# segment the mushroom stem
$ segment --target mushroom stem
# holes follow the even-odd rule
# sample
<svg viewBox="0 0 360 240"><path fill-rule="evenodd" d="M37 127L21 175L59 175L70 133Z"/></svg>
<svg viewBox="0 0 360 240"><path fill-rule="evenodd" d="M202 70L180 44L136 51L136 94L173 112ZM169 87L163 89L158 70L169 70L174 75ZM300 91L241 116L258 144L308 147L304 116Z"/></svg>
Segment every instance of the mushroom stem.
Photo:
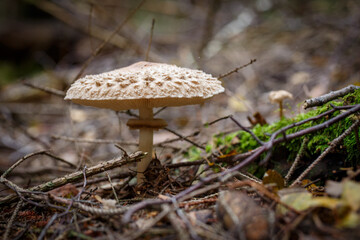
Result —
<svg viewBox="0 0 360 240"><path fill-rule="evenodd" d="M279 101L279 105L280 111L279 110L280 114L280 121L283 117L283 102L281 101Z"/></svg>
<svg viewBox="0 0 360 240"><path fill-rule="evenodd" d="M139 147L140 151L146 152L148 153L137 165L137 178L138 184L142 183L144 180L144 173L150 163L152 159L153 143L153 129L151 128L140 128L139 143ZM140 119L149 120L153 119L153 112L152 108L140 108L139 111L139 115Z"/></svg>

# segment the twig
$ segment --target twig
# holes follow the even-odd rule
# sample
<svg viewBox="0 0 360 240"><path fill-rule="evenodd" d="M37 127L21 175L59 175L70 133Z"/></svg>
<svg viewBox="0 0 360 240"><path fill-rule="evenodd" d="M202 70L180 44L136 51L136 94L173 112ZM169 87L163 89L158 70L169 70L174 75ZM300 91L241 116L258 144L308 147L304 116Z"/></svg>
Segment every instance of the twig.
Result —
<svg viewBox="0 0 360 240"><path fill-rule="evenodd" d="M306 149L307 144L309 140L307 137L304 137L302 144L296 157L293 163L286 176L285 177L285 184L287 185L288 182L292 175L295 170L295 169L300 161L300 160L304 154L304 153Z"/></svg>
<svg viewBox="0 0 360 240"><path fill-rule="evenodd" d="M153 18L152 21L150 33L150 35L148 47L146 52L145 61L148 61L149 57L149 54L151 47L153 35L153 33L155 22L155 18Z"/></svg>
<svg viewBox="0 0 360 240"><path fill-rule="evenodd" d="M73 142L93 143L102 144L111 144L115 143L123 145L138 145L138 143L125 142L119 141L121 140L103 139L94 139L78 138L63 136L55 135L50 136L54 139L56 139Z"/></svg>
<svg viewBox="0 0 360 240"><path fill-rule="evenodd" d="M264 145L264 143L251 131L238 122L233 116L228 117L238 126L244 131L248 133L256 140L259 145Z"/></svg>
<svg viewBox="0 0 360 240"><path fill-rule="evenodd" d="M70 166L71 167L75 167L77 166L72 163L64 159L54 155L50 152L49 151L45 151L43 154L52 158L59 161L64 163Z"/></svg>
<svg viewBox="0 0 360 240"><path fill-rule="evenodd" d="M167 108L166 106L161 108L155 112L154 113L153 115L155 116Z"/></svg>
<svg viewBox="0 0 360 240"><path fill-rule="evenodd" d="M17 204L12 214L10 219L9 220L7 225L6 228L5 232L3 236L3 240L7 240L9 236L11 229L11 228L16 217L23 203L23 201L24 200L20 199Z"/></svg>
<svg viewBox="0 0 360 240"><path fill-rule="evenodd" d="M205 127L212 125L220 121L230 118L232 115L227 115L229 116L222 117L215 120L214 121L203 124Z"/></svg>
<svg viewBox="0 0 360 240"><path fill-rule="evenodd" d="M110 176L106 170L105 173L107 177L113 192L115 199L118 204L119 200L114 187Z"/></svg>
<svg viewBox="0 0 360 240"><path fill-rule="evenodd" d="M172 133L177 136L182 140L186 141L195 146L201 149L205 150L205 147L202 146L182 135L178 133L173 130L170 129L166 127L163 129L165 130Z"/></svg>
<svg viewBox="0 0 360 240"><path fill-rule="evenodd" d="M135 177L135 174L131 172L125 172L123 173L119 173L110 177L113 179L121 179L130 177L130 180L134 175ZM88 184L92 184L101 182L108 181L108 179L105 175L105 177L100 177L93 179L88 180ZM77 187L78 187L82 185L81 183L78 183L74 185Z"/></svg>
<svg viewBox="0 0 360 240"><path fill-rule="evenodd" d="M254 150L248 152L239 154L236 155L236 160L234 157L224 158L217 158L211 161L214 163L234 163L241 160L246 158L253 154L256 151ZM190 166L192 166L205 164L209 163L205 160L207 159L201 159L203 160L198 160L190 162L182 162L170 164L166 164L165 167L170 169L175 168Z"/></svg>
<svg viewBox="0 0 360 240"><path fill-rule="evenodd" d="M165 144L171 143L182 140L184 138L178 137L177 138L166 140L162 142L160 142L154 145L157 146L163 146ZM191 134L185 136L185 138L187 138L197 136L200 132L201 131L197 131L195 132L194 132Z"/></svg>
<svg viewBox="0 0 360 240"><path fill-rule="evenodd" d="M163 210L164 211L168 211L168 213L167 217L174 229L177 234L178 239L181 240L186 240L190 239L190 237L186 230L184 229L183 225L179 223L179 220L173 210L169 205L165 204L161 206Z"/></svg>
<svg viewBox="0 0 360 240"><path fill-rule="evenodd" d="M87 179L86 172L87 166L85 165L82 172L84 181L83 180L83 185L81 189L75 198L78 202L80 200L81 196L85 189L87 184ZM105 173L107 173L106 170Z"/></svg>
<svg viewBox="0 0 360 240"><path fill-rule="evenodd" d="M360 124L360 120L356 120L347 130L338 137L331 142L329 147L323 151L319 157L299 176L290 186L291 187L295 186L298 183L318 164L327 154L331 151L348 135Z"/></svg>
<svg viewBox="0 0 360 240"><path fill-rule="evenodd" d="M42 86L36 85L38 84L31 83L27 81L23 81L23 84L29 87L40 90L47 93L63 98L64 98L66 94L63 91L48 87Z"/></svg>
<svg viewBox="0 0 360 240"><path fill-rule="evenodd" d="M23 157L16 162L1 175L1 177L5 178L5 177L25 160L37 155L46 155L60 161L65 163L71 166L72 167L76 167L75 165L69 162L68 161L54 155L45 150L41 150L43 151L40 151L28 154Z"/></svg>
<svg viewBox="0 0 360 240"><path fill-rule="evenodd" d="M218 76L218 79L222 79L229 76L230 75L234 73L239 71L239 70L244 68L254 63L255 61L256 63L256 59L251 59L249 63L246 64L236 68L233 70L225 74L221 75Z"/></svg>
<svg viewBox="0 0 360 240"><path fill-rule="evenodd" d="M137 152L130 154L128 158L123 157L103 162L87 169L86 170L86 177L89 177L105 171L131 163L137 162L141 160L145 155L144 153L140 152ZM68 183L79 181L83 176L83 171L78 171L64 176L39 185L33 187L26 191L30 193L33 191L40 191L45 192L64 185ZM0 205L2 205L17 199L17 195L12 194L7 196L0 199ZM5 182L7 180L5 178L1 177L2 182Z"/></svg>
<svg viewBox="0 0 360 240"><path fill-rule="evenodd" d="M72 199L63 198L56 196L52 194L49 194L49 198L56 202L63 204L69 205L72 204L72 206L88 213L90 213L98 216L113 215L118 215L123 213L129 208L127 207L114 208L106 209L100 209L102 208L88 206L79 202L75 201L70 200Z"/></svg>
<svg viewBox="0 0 360 240"><path fill-rule="evenodd" d="M230 118L231 115L223 117L222 117L215 120L211 122L205 123L202 125L205 127L207 127L216 123L223 120ZM180 137L178 138L167 140L156 144L154 145L160 146L167 143L171 143L177 141L182 140L184 139ZM200 132L200 130L198 130L184 137L186 138L193 137L193 136L197 136ZM164 107L158 110L158 111L154 113L154 116L161 111L167 107Z"/></svg>
<svg viewBox="0 0 360 240"><path fill-rule="evenodd" d="M188 219L183 212L179 207L179 205L176 199L175 198L171 198L174 208L177 214L182 220L185 224L189 232L192 239L196 240L200 240L199 236L197 234L192 227L192 226Z"/></svg>
<svg viewBox="0 0 360 240"><path fill-rule="evenodd" d="M304 109L305 109L316 106L320 106L330 101L335 99L346 95L355 91L355 90L360 88L359 86L351 85L349 86L344 88L336 91L331 91L330 93L323 95L319 97L309 99L305 101L303 105Z"/></svg>

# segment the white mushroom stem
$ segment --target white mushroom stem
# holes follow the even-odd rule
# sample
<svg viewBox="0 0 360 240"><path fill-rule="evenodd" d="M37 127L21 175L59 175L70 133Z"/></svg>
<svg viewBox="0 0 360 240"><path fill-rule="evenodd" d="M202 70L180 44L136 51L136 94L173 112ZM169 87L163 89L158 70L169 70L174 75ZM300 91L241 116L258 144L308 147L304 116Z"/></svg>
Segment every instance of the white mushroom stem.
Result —
<svg viewBox="0 0 360 240"><path fill-rule="evenodd" d="M153 143L153 128L140 128L139 143L139 150L148 153L137 165L137 178L138 184L142 183L144 180L144 173L150 163L152 159ZM141 120L152 120L153 118L153 109L151 108L140 108L139 111L139 116Z"/></svg>

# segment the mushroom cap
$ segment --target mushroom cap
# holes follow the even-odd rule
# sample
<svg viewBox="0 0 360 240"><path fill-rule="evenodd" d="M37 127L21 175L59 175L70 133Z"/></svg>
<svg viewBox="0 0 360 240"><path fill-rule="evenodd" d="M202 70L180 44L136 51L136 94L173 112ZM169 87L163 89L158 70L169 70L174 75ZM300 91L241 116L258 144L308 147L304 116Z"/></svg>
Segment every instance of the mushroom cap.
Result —
<svg viewBox="0 0 360 240"><path fill-rule="evenodd" d="M107 108L119 111L120 110L137 109L145 107L150 108L168 106L178 106L203 103L206 99L225 91L220 81L210 75L198 70L189 69L161 63L154 63L142 61L123 68L95 75L88 75L74 82L68 90L66 94L65 100L70 100L75 103L102 108Z"/></svg>
<svg viewBox="0 0 360 240"><path fill-rule="evenodd" d="M278 103L284 100L285 99L289 98L292 99L293 97L293 95L289 92L284 90L280 90L278 91L271 91L269 94L269 98L270 102L274 103Z"/></svg>

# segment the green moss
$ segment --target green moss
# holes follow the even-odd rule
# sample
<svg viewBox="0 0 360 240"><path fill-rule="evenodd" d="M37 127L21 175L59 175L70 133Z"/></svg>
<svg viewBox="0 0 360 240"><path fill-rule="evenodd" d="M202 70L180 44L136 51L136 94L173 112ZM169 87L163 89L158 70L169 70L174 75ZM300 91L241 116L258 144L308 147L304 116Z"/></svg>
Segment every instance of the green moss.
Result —
<svg viewBox="0 0 360 240"><path fill-rule="evenodd" d="M347 95L341 99L332 101L306 113L299 114L292 118L284 118L272 124L263 126L257 125L253 127L252 131L261 141L268 141L272 133L290 124L298 122L318 115L332 109L331 105L340 106L360 103L360 90L357 90L353 93ZM317 156L328 147L330 142L339 136L354 123L353 122L352 115L324 129L311 134L306 135L309 139L307 146L307 150L306 154L309 156ZM213 149L221 149L224 154L234 150L239 153L243 153L259 147L259 145L248 132L241 131L228 134L219 134L213 138ZM355 133L352 133L344 139L343 144L335 150L339 153L343 153L345 161L353 161L354 164L360 156L360 154L356 146ZM293 161L300 148L304 138L303 136L280 144L274 149L274 152L279 149L287 151L287 161ZM310 121L300 126L294 127L286 131L286 134L290 134L319 124L340 114L340 110L335 112L327 116L314 121ZM194 149L190 148L188 152L194 154ZM239 141L233 141L236 136ZM196 153L200 156L200 153ZM257 171L255 168L253 171Z"/></svg>
<svg viewBox="0 0 360 240"><path fill-rule="evenodd" d="M186 158L190 161L195 161L201 159L201 150L198 148L194 146L193 146L191 147L190 147L188 151L185 155Z"/></svg>

